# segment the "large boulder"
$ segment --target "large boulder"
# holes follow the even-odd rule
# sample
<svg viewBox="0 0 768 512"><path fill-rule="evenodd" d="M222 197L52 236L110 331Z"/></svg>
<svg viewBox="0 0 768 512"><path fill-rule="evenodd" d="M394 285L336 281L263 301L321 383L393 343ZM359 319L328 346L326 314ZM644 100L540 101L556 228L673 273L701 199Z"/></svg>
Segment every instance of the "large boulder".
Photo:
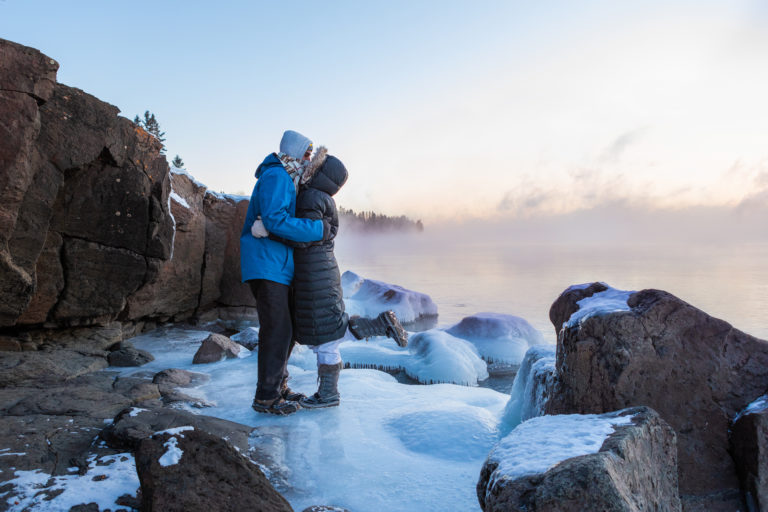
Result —
<svg viewBox="0 0 768 512"><path fill-rule="evenodd" d="M499 443L485 462L477 486L478 499L484 511L535 510L539 512L563 512L593 510L616 512L632 512L640 510L681 511L677 482L675 433L653 410L646 408L633 408L599 416L542 416L522 424Z"/></svg>
<svg viewBox="0 0 768 512"><path fill-rule="evenodd" d="M734 458L747 505L749 510L768 510L768 395L764 395L754 402L738 415L730 430L731 446L731 452Z"/></svg>
<svg viewBox="0 0 768 512"><path fill-rule="evenodd" d="M184 511L199 510L236 511L251 510L288 512L293 510L289 504L272 486L257 465L241 454L221 438L190 427L183 427L156 434L142 441L136 453L136 466L141 484L142 510Z"/></svg>
<svg viewBox="0 0 768 512"><path fill-rule="evenodd" d="M665 291L620 292L599 283L593 285L569 288L553 304L550 315L558 335L556 371L559 389L545 407L550 414L579 413L602 413L627 407L644 405L654 408L675 430L678 436L680 490L685 501L714 510L739 508L738 481L733 460L728 452L728 430L731 419L768 388L768 343L737 330L726 322L712 317Z"/></svg>

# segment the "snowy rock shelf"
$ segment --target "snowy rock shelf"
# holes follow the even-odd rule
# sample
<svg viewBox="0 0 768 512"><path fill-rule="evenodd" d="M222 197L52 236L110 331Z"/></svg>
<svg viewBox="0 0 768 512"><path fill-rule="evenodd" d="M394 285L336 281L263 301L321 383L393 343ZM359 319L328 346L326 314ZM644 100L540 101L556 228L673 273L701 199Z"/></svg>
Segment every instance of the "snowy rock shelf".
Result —
<svg viewBox="0 0 768 512"><path fill-rule="evenodd" d="M484 511L533 510L541 512L565 512L587 510L621 511L644 510L681 511L677 482L676 437L674 431L652 409L640 407L599 415L559 415L534 418L521 424L502 440L489 455L483 467L477 486L478 499Z"/></svg>

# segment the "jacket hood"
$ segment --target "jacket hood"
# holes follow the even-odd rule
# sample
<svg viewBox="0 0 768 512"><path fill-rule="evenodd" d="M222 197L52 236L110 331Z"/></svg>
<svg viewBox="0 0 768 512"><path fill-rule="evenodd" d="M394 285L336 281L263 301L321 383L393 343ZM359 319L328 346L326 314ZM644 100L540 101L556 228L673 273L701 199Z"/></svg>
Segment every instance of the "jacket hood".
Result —
<svg viewBox="0 0 768 512"><path fill-rule="evenodd" d="M265 170L276 165L283 167L281 162L275 153L270 153L258 167L255 172L255 177L258 179Z"/></svg>
<svg viewBox="0 0 768 512"><path fill-rule="evenodd" d="M301 159L312 144L311 140L298 132L291 130L286 130L283 135L280 144L280 151L297 160Z"/></svg>
<svg viewBox="0 0 768 512"><path fill-rule="evenodd" d="M308 187L320 190L332 196L336 194L348 179L348 172L345 166L338 158L327 154L327 149L324 147L320 147L316 156L309 165L307 170L302 178L302 182Z"/></svg>

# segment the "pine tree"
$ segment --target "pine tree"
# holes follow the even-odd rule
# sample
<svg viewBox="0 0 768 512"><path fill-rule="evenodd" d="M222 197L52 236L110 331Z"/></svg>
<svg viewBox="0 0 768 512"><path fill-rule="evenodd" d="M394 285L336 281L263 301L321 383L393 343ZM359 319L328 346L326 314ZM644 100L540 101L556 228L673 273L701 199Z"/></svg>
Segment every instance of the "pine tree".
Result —
<svg viewBox="0 0 768 512"><path fill-rule="evenodd" d="M161 154L165 154L165 137L164 139L165 132L160 131L159 124L154 114L147 110L144 114L144 120L140 119L138 115L134 118L133 122L141 126L149 133L155 137L164 146L161 150Z"/></svg>
<svg viewBox="0 0 768 512"><path fill-rule="evenodd" d="M178 154L177 154L173 160L172 165L177 168L184 168L184 164L183 161Z"/></svg>

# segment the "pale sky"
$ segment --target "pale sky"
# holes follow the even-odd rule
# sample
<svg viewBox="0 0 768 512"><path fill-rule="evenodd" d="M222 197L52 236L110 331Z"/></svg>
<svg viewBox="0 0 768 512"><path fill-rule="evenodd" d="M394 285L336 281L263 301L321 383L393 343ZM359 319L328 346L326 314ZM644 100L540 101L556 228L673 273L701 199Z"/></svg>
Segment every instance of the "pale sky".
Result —
<svg viewBox="0 0 768 512"><path fill-rule="evenodd" d="M169 157L181 155L189 172L213 190L250 195L254 169L266 154L276 150L284 129L298 130L340 158L351 172L349 181L336 198L346 208L407 215L425 220L526 219L617 205L646 209L737 208L758 204L761 213L768 200L768 3L762 0L694 1L513 1L259 2L133 1L129 2L0 0L0 37L37 48L60 62L59 81L82 89L120 108L126 118L153 110L166 134Z"/></svg>

